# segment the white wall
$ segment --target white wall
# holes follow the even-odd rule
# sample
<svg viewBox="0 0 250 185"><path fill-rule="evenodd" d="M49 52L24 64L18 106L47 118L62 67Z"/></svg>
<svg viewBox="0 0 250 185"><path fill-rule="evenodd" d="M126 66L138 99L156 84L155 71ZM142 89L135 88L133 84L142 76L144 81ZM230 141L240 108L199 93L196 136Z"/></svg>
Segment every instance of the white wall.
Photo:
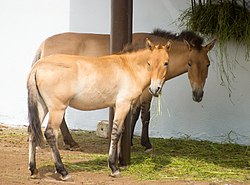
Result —
<svg viewBox="0 0 250 185"><path fill-rule="evenodd" d="M0 61L0 82L1 86L0 97L0 122L12 124L27 124L26 85L26 79L36 49L42 40L51 35L61 32L70 31L83 32L106 33L110 33L110 0L96 0L86 1L78 0L64 1L56 0L52 1L48 0L36 0L38 1L27 0L19 1L9 0L3 2L0 7L0 22L2 23L0 31L0 46L1 50ZM166 82L161 102L162 108L162 114L158 116L153 116L157 114L153 106L152 111L153 117L151 121L150 132L150 136L167 137L173 137L190 136L195 138L222 141L228 138L227 135L232 129L233 133L229 136L239 143L250 144L250 129L249 125L250 115L248 112L250 104L250 63L245 63L243 55L239 50L238 55L239 62L243 65L245 69L237 66L235 70L236 80L232 83L233 89L232 100L235 104L230 103L227 90L221 86L216 70L216 65L214 64L210 67L208 79L205 88L204 100L199 104L192 101L190 85L186 74ZM180 12L189 6L189 1L177 0L163 1L165 0L134 0L134 23L133 28L134 32L144 31L149 32L158 27L168 30L174 31L178 30L177 26L173 23L177 18ZM82 112L71 109L66 113L70 128L80 128L84 129L95 130L98 119L108 119L108 111L104 110L91 112ZM215 61L217 60L213 49L211 58ZM136 133L139 134L141 125L138 123ZM235 48L231 47L230 53L234 52Z"/></svg>
<svg viewBox="0 0 250 185"><path fill-rule="evenodd" d="M110 0L92 0L88 1L84 0L71 0L70 3L70 30L75 32L96 33L110 33L110 27L111 13L110 8L111 10Z"/></svg>
<svg viewBox="0 0 250 185"><path fill-rule="evenodd" d="M0 46L1 50L0 59L0 83L1 87L0 94L0 122L3 122L11 124L27 124L26 80L28 75L35 52L42 40L55 33L64 32L69 30L69 0L60 1L62 0L24 0L20 1L14 0L9 0L7 1L1 1L0 12L0 20L1 24L0 35Z"/></svg>

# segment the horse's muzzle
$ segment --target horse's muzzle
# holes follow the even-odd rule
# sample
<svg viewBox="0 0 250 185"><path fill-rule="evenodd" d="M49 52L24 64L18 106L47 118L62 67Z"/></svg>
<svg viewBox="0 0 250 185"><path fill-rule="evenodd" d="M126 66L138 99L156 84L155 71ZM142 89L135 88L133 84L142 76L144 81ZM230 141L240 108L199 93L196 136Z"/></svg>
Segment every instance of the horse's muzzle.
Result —
<svg viewBox="0 0 250 185"><path fill-rule="evenodd" d="M154 87L150 86L149 89L149 91L153 96L158 97L161 91L161 87L159 86Z"/></svg>
<svg viewBox="0 0 250 185"><path fill-rule="evenodd" d="M193 91L193 101L197 102L201 102L203 97L204 91L202 90L197 90Z"/></svg>

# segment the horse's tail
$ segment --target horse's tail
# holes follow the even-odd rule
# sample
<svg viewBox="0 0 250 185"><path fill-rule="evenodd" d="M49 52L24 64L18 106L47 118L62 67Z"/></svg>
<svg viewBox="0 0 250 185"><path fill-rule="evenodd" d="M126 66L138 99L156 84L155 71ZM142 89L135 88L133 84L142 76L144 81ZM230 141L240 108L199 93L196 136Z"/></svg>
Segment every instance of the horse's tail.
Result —
<svg viewBox="0 0 250 185"><path fill-rule="evenodd" d="M37 50L34 58L32 64L32 67L40 58L41 60L43 53L44 43L43 41Z"/></svg>
<svg viewBox="0 0 250 185"><path fill-rule="evenodd" d="M32 140L33 141L35 142L36 146L41 146L43 142L43 137L41 127L41 121L39 117L38 102L39 101L43 101L38 89L36 81L36 71L33 71L33 69L28 78L27 88L28 90L28 114L29 124L29 128L28 130Z"/></svg>

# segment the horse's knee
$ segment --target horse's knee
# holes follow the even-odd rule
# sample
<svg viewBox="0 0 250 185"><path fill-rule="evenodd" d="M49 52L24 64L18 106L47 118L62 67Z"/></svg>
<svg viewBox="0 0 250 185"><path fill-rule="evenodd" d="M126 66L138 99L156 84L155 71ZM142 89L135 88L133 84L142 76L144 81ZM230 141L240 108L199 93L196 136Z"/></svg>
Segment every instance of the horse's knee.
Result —
<svg viewBox="0 0 250 185"><path fill-rule="evenodd" d="M54 133L52 128L46 128L45 132L44 133L46 139L49 144L55 143L56 141L56 137Z"/></svg>
<svg viewBox="0 0 250 185"><path fill-rule="evenodd" d="M143 124L148 125L150 120L150 112L148 111L142 111L141 115L141 119Z"/></svg>
<svg viewBox="0 0 250 185"><path fill-rule="evenodd" d="M123 132L124 130L124 125L122 124L120 124L120 122L115 120L113 123L113 129L112 127L111 137L113 134L114 137L117 136L119 137Z"/></svg>

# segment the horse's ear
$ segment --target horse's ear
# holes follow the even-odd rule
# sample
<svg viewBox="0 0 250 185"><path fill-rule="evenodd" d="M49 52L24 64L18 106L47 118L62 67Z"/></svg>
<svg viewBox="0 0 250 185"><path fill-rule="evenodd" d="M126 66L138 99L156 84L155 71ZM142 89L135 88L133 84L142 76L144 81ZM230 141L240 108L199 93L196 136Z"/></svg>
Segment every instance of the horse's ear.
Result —
<svg viewBox="0 0 250 185"><path fill-rule="evenodd" d="M189 51L191 51L193 46L192 45L192 44L188 42L188 41L184 39L184 43L185 43Z"/></svg>
<svg viewBox="0 0 250 185"><path fill-rule="evenodd" d="M155 47L155 46L147 37L146 39L146 47L152 51Z"/></svg>
<svg viewBox="0 0 250 185"><path fill-rule="evenodd" d="M167 44L165 45L166 51L170 51L171 47L171 46L173 42L172 40L168 40Z"/></svg>
<svg viewBox="0 0 250 185"><path fill-rule="evenodd" d="M212 48L213 48L215 44L217 39L214 39L214 40L210 42L210 43L205 46L204 47L208 53Z"/></svg>

